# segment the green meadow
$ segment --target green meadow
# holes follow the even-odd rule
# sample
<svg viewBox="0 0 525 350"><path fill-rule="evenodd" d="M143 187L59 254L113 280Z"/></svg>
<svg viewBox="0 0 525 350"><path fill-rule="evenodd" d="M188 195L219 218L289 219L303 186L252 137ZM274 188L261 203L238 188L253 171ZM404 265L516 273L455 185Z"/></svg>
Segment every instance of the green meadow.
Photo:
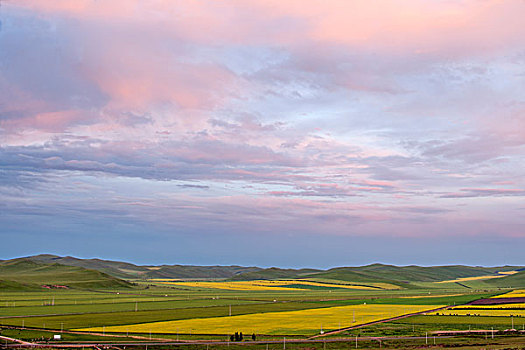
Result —
<svg viewBox="0 0 525 350"><path fill-rule="evenodd" d="M258 315L257 319L267 317L271 319L283 312L296 312L312 310L330 310L335 307L356 307L359 315L348 313L336 328L326 319L323 333L308 331L291 334L256 334L258 340L275 341L287 336L290 343L287 348L305 349L292 341L316 336L316 341L326 340L322 347L337 349L347 339L361 338L360 347L374 347L378 344L365 337L409 337L403 341L384 338L384 344L396 347L421 345L421 340L410 337L423 337L438 331L456 331L493 329L502 331L511 327L510 317L443 316L437 311L408 315L409 306L425 311L448 306L458 306L477 300L503 294L521 287L521 273L512 273L511 286L504 283L507 277L493 278L495 270L464 267L436 267L434 271L428 268L409 267L405 269L382 265L361 268L344 268L331 271L300 270L296 276L293 269L281 273L278 269L262 270L248 270L247 274L268 278L255 280L236 278L139 278L135 275L123 280L124 272L102 267L113 274L78 266L66 266L54 263L15 259L15 261L0 262L0 278L4 287L0 288L0 319L1 335L24 340L49 341L53 334L62 333L62 342L111 342L115 343L155 341L228 341L236 329L218 334L211 334L193 327L190 333L170 331L146 332L154 322L180 322L211 319L228 321L228 317ZM400 318L372 324L361 324L359 317L366 319L367 309L376 310L383 305L393 313L383 316ZM450 346L454 344L470 346L473 336L442 340ZM237 273L240 268L230 268L225 272L215 267L213 274ZM263 345L244 343L244 349L264 349ZM523 327L525 318L514 318L515 328ZM308 349L320 349L318 341L306 344ZM204 345L185 345L185 349L205 349ZM113 326L121 326L119 333L105 331ZM129 332L127 326L138 326L141 331ZM323 312L314 312L322 316L315 323L323 324ZM192 267L192 271L204 273L205 269ZM222 349L224 345L214 344L213 348ZM96 332L81 330L94 327ZM311 330L311 324L300 325ZM230 349L236 348L233 342ZM278 279L279 274L286 276Z"/></svg>

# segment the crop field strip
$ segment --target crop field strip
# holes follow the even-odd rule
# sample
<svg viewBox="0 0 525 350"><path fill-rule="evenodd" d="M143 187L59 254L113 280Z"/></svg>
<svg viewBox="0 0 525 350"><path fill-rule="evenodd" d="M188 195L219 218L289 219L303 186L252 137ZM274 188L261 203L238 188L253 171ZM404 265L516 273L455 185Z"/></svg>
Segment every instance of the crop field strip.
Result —
<svg viewBox="0 0 525 350"><path fill-rule="evenodd" d="M512 318L508 316L464 316L441 315L443 313L440 311L440 315L435 315L435 313L423 315L414 316L394 322L400 324L427 326L435 330L441 329L446 330L491 329L492 326L495 329L509 329L512 325ZM525 325L525 318L514 318L515 326L520 329L522 328L522 321ZM386 327L389 324L385 324Z"/></svg>
<svg viewBox="0 0 525 350"><path fill-rule="evenodd" d="M184 320L106 327L105 330L109 332L137 332L170 333L229 334L234 330L242 331L247 334L254 333L296 335L312 335L318 333L321 329L332 330L406 314L438 308L445 305L398 305L376 304L361 304L326 308L310 309L295 311L252 313L248 315L201 318L195 318ZM79 330L90 331L103 331L99 328L84 328ZM355 313L356 323L352 322Z"/></svg>
<svg viewBox="0 0 525 350"><path fill-rule="evenodd" d="M400 286L389 283L379 282L371 282L361 283L346 281L332 279L324 278L310 278L306 279L297 279L295 280L310 282L314 282L330 284L341 285L367 286L374 287L381 289L390 290L402 289Z"/></svg>
<svg viewBox="0 0 525 350"><path fill-rule="evenodd" d="M437 289L430 292L423 290L371 290L367 291L359 290L325 290L321 291L315 290L306 290L272 291L260 291L254 290L246 291L236 290L238 291L211 289L196 288L186 293L186 297L192 298L201 297L210 297L219 296L220 298L243 299L249 300L270 301L276 299L280 301L289 300L305 300L332 299L346 299L351 298L362 299L412 297L433 297L441 295L460 294L467 294L465 290L451 289ZM471 295L479 294L482 291L468 290ZM496 294L492 292L489 296Z"/></svg>
<svg viewBox="0 0 525 350"><path fill-rule="evenodd" d="M229 315L229 306L212 306L210 307L192 307L173 309L167 309L150 311L102 313L49 316L21 317L0 318L0 324L18 326L24 325L28 327L61 329L62 325L65 329L88 327L118 325L173 320L177 320L201 317L215 317ZM295 302L251 304L236 305L232 304L231 311L232 315L242 315L254 313L259 313L271 311L289 311L309 309L324 308L350 304L354 305L358 302L354 300L350 301L303 302Z"/></svg>
<svg viewBox="0 0 525 350"><path fill-rule="evenodd" d="M457 309L447 310L443 312L446 315L471 316L469 315L476 316L504 316L508 317L512 316L517 317L521 317L525 318L525 309L500 309L491 308L487 309Z"/></svg>
<svg viewBox="0 0 525 350"><path fill-rule="evenodd" d="M84 314L73 315L17 318L8 318L0 319L0 323L18 326L43 327L59 329L62 325L66 329L70 328L115 325L123 324L123 319L128 323L137 323L184 319L196 317L213 317L226 315L229 311L227 306L220 307L210 307L175 309L171 310L167 309L152 311L122 312ZM383 304L387 303L400 305L413 304L425 305L444 304L451 304L455 301L460 302L466 302L478 297L487 296L483 295L474 296L470 295L459 296L431 297L426 296L419 298L393 298L368 300L364 301L359 299L281 303L257 304L232 306L232 315L266 312L271 311L287 311L336 306L341 305L356 305L365 302L369 304ZM194 306L198 300L186 301L185 306Z"/></svg>
<svg viewBox="0 0 525 350"><path fill-rule="evenodd" d="M340 298L368 298L366 299L404 296L407 297L435 297L444 293L438 293L430 295L419 293L412 293L410 296L405 293L384 292L380 293L360 293L352 290L342 293L332 292L309 290L294 291L290 292L275 291L271 293L258 291L237 291L234 293L224 290L215 290L209 291L196 290L183 294L174 294L164 291L166 294L155 296L148 295L120 296L115 294L111 296L106 295L102 296L95 294L78 294L67 291L59 293L55 293L41 292L37 294L29 295L16 293L5 294L0 296L0 309L4 307L35 306L40 306L54 302L54 305L107 304L125 303L170 301L223 299L236 300L265 301L272 301L276 298L280 300L303 300L308 299L315 300L329 297L333 299Z"/></svg>
<svg viewBox="0 0 525 350"><path fill-rule="evenodd" d="M517 303L511 302L516 300L523 301L524 297L517 297L517 295L522 295L520 291L516 293L508 293L498 298L482 299L469 305L464 305L452 308L443 313L447 315L472 316L497 316L525 318L525 303ZM494 301L500 301L503 303L491 304L484 304L484 302L491 302ZM511 301L510 304L506 302ZM525 323L523 320L522 323Z"/></svg>
<svg viewBox="0 0 525 350"><path fill-rule="evenodd" d="M217 289L222 285L230 285L249 286L253 284L263 284L274 285L278 284L282 285L303 283L304 284L318 284L328 286L332 286L336 289L341 289L341 287L352 287L346 289L351 289L356 291L366 293L374 290L380 292L384 291L405 293L418 292L417 289L409 288L403 288L399 286L388 283L378 282L357 282L339 281L331 279L313 278L309 279L299 279L289 280L285 279L277 280L262 280L240 281L217 281L213 280L199 281L136 281L139 286L153 286L157 287L159 291L171 289L174 293L178 292L191 291L197 289L203 289L203 286L209 284L209 289ZM448 283L442 284L434 282L422 282L426 289L444 290L442 289L459 290L464 289L464 287L459 286L454 283ZM249 291L256 291L254 287ZM216 284L216 288L213 288L213 284ZM201 284L199 288L194 287ZM226 291L229 289L221 288Z"/></svg>
<svg viewBox="0 0 525 350"><path fill-rule="evenodd" d="M261 303L261 301L254 301L242 299L227 299L223 298L215 299L199 299L164 301L149 302L97 304L76 304L48 306L22 307L0 307L0 318L5 318L11 316L63 315L71 314L94 313L110 313L135 311L136 307L138 311L153 310L163 310L193 307L205 307L225 305L232 305ZM491 296L488 294L480 294L474 295L469 294L465 295L459 295L431 296L427 295L409 298L382 298L366 299L350 298L319 301L319 299L308 301L312 307L327 307L337 305L359 304L365 302L372 304L397 304L401 305L406 304L425 305L448 304L462 304L481 297ZM301 308L304 308L305 302L301 302ZM274 300L267 300L267 304Z"/></svg>
<svg viewBox="0 0 525 350"><path fill-rule="evenodd" d="M348 332L347 335L354 334L372 336L397 335L401 334L405 335L411 333L420 334L432 333L438 331L482 331L490 332L494 329L496 332L513 328L519 330L525 330L525 304L519 303L483 305L462 305L424 315L413 316L404 319L384 323L379 326L369 326L357 332ZM494 296L495 300L499 299L510 300L507 298L522 298L523 290L517 290L511 292ZM475 302L483 303L486 298Z"/></svg>
<svg viewBox="0 0 525 350"><path fill-rule="evenodd" d="M256 290L240 291L222 290L190 287L186 290L173 289L153 286L148 284L148 290L120 291L116 290L100 292L94 291L64 290L47 290L39 292L19 293L1 293L0 298L0 315L7 316L30 314L34 315L43 314L77 313L74 315L29 317L19 318L2 318L0 322L17 326L42 327L59 329L119 325L126 323L142 323L177 320L199 317L211 317L224 316L229 311L227 305L234 305L231 315L244 315L255 313L278 311L292 311L344 305L353 305L365 302L369 304L426 305L464 303L476 298L492 296L492 294L451 294L448 290L425 291L399 290L358 290L352 289L340 290L304 290L264 291ZM48 302L53 299L56 306L41 306L41 302ZM252 307L239 307L240 304L252 304ZM2 302L6 302L10 307L2 308ZM271 303L254 305L262 301ZM139 311L134 312L135 304ZM30 305L21 307L20 303ZM285 304L280 301L290 301ZM16 302L17 307L11 307Z"/></svg>
<svg viewBox="0 0 525 350"><path fill-rule="evenodd" d="M299 297L303 295L309 295L313 297L327 295L324 290L319 291L313 290L295 290L291 288L286 288L282 290L258 291L254 290L242 291L220 290L213 288L194 288L190 287L186 290L182 291L175 291L165 288L160 288L157 290L151 291L147 294L131 293L120 293L116 292L100 294L96 292L94 293L81 293L71 290L45 291L34 293L23 294L10 292L0 294L0 307L3 302L18 301L28 302L28 305L38 305L45 300L50 301L53 297L56 303L69 300L74 301L86 300L90 303L114 301L120 300L124 301L129 300L134 301L138 298L153 300L158 300L158 298L181 299L186 299L211 298L216 296L220 296L226 298L272 298L276 296L283 297ZM333 295L369 295L370 291L360 293L357 290L340 288L343 290L333 290ZM384 295L384 293L373 293L377 295ZM392 291L393 296L396 291Z"/></svg>
<svg viewBox="0 0 525 350"><path fill-rule="evenodd" d="M89 303L105 303L117 301L133 301L140 299L147 301L154 301L167 298L174 299L187 299L187 291L185 294L177 293L151 294L125 294L121 292L104 293L92 292L80 292L72 290L55 290L47 291L45 290L34 293L13 293L15 292L0 293L0 306L5 302L18 301L28 303L25 305L39 305L43 301L50 301L54 299L55 303L66 302L76 302L86 301Z"/></svg>
<svg viewBox="0 0 525 350"><path fill-rule="evenodd" d="M138 311L154 310L173 309L191 307L205 307L227 305L234 305L256 303L262 303L257 301L222 299L199 299L190 301L186 300L158 301L143 301L120 303L114 303L78 304L69 304L50 306L4 307L0 309L0 318L12 316L27 316L57 314L71 314L94 313L104 313L115 312Z"/></svg>
<svg viewBox="0 0 525 350"><path fill-rule="evenodd" d="M518 289L507 293L498 295L493 297L494 298L499 298L518 297L525 297L525 289Z"/></svg>
<svg viewBox="0 0 525 350"><path fill-rule="evenodd" d="M374 293L366 294L354 293L353 291L344 293L330 293L314 291L304 291L289 293L275 292L271 293L249 292L227 293L215 290L216 291L203 293L187 293L184 295L175 295L167 294L153 297L149 296L119 297L101 298L85 295L81 297L77 295L66 295L48 294L44 292L29 298L26 295L20 294L11 295L0 297L0 309L5 308L28 306L40 306L53 303L56 306L61 305L106 304L153 302L194 300L218 300L222 299L235 300L262 301L272 301L276 299L281 301L290 300L317 300L330 297L330 299L357 299L361 298L366 299L381 298L390 297L395 298L399 296L394 293L384 293L380 294ZM425 297L428 295L411 295L411 297ZM434 297L440 294L436 294L428 297Z"/></svg>
<svg viewBox="0 0 525 350"><path fill-rule="evenodd" d="M485 280L497 278L501 278L518 273L518 271L505 271L503 272L498 273L500 274L493 275L481 276L469 277L457 278L452 280L448 280L436 282L437 283L450 283L475 281L481 280Z"/></svg>
<svg viewBox="0 0 525 350"><path fill-rule="evenodd" d="M459 332L480 331L486 331L489 338L492 330L496 333L512 328L512 321L510 317L477 317L455 316L419 316L419 315L392 321L390 321L350 330L337 334L330 337L357 337L404 336L416 336L425 337L426 335L431 336L437 333L445 331ZM523 326L517 319L514 319L514 327L521 330ZM484 337L484 333L480 336Z"/></svg>
<svg viewBox="0 0 525 350"><path fill-rule="evenodd" d="M314 289L311 287L316 287L319 289L345 289L368 290L387 289L374 285L342 283L332 283L298 279L296 280L265 280L243 281L221 282L209 282L205 281L193 282L183 282L179 281L167 282L160 282L158 283L169 285L191 287L220 289L231 290L253 291L257 290L264 291L286 291L291 289L304 290ZM391 285L392 289L399 289L399 287Z"/></svg>
<svg viewBox="0 0 525 350"><path fill-rule="evenodd" d="M479 309L483 310L492 309L525 309L525 303L506 303L502 304L482 305L470 304L472 305L463 305L456 307L452 308L455 310L464 309Z"/></svg>
<svg viewBox="0 0 525 350"><path fill-rule="evenodd" d="M0 311L2 308L15 307L33 307L53 305L56 306L81 305L99 305L122 304L129 304L137 302L142 303L169 302L174 302L187 300L187 298L166 297L162 298L163 297L150 298L152 297L144 298L139 297L133 298L124 298L120 299L116 298L94 299L81 299L83 298L59 299L51 296L45 298L29 300L21 300L17 299L5 300L0 301ZM197 300L209 300L212 298L200 298Z"/></svg>

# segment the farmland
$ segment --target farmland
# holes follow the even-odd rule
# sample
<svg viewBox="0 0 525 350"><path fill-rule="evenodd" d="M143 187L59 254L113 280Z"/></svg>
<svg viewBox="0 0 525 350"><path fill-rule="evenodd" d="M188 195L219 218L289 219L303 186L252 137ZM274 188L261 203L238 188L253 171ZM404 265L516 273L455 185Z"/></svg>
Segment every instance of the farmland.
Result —
<svg viewBox="0 0 525 350"><path fill-rule="evenodd" d="M448 315L454 315L467 316L471 315L482 316L506 316L508 317L512 316L521 317L525 317L525 309L521 308L522 309L500 308L502 309L488 308L471 308L461 309L455 308L442 313Z"/></svg>
<svg viewBox="0 0 525 350"><path fill-rule="evenodd" d="M292 289L298 290L319 289L333 290L334 289L350 289L363 290L386 289L398 289L399 287L394 285L384 284L378 286L377 284L362 285L346 283L340 283L320 282L298 279L296 280L266 280L244 281L218 282L181 282L177 281L169 282L159 282L160 284L164 284L176 286L198 287L215 289L257 291L284 291Z"/></svg>
<svg viewBox="0 0 525 350"><path fill-rule="evenodd" d="M433 308L440 308L442 305L409 305L362 304L358 305L311 309L296 311L255 313L246 315L227 317L196 318L187 320L160 322L112 327L107 327L108 332L124 332L129 331L139 333L145 333L150 331L156 333L184 333L227 334L233 331L240 331L246 334L259 333L271 335L301 335L306 336L315 334L323 330L332 330L370 322L406 314L424 311ZM100 332L102 328L79 329L82 330Z"/></svg>
<svg viewBox="0 0 525 350"><path fill-rule="evenodd" d="M493 296L493 298L497 298L520 297L525 297L525 289L518 289L516 290L510 291L510 292Z"/></svg>
<svg viewBox="0 0 525 350"><path fill-rule="evenodd" d="M118 269L119 264L100 266L114 275L93 272L82 266L66 267L59 264L35 261L0 262L0 275L7 287L0 289L0 321L3 336L21 339L48 339L58 332L62 332L64 340L86 342L106 341L114 343L156 341L227 341L233 333L255 334L258 340L270 342L285 338L290 342L289 348L295 348L294 342L312 341L308 346L314 350L317 346L315 341L327 340L327 348L337 348L336 342L359 337L363 346L375 347L377 341L365 337L406 337L405 344L421 344L421 337L440 331L457 331L491 329L502 331L513 327L523 327L525 303L517 301L525 294L523 288L501 287L506 279L520 274L514 266L501 273L494 269L447 267L425 268L376 265L360 268L335 269L329 272L309 269L289 270L230 267L222 269L213 266L212 274L244 273L258 278L241 280L237 277L187 279L183 278L131 278L124 280L117 278L133 268L125 264L125 271ZM163 271L175 271L185 277L184 267L163 267ZM151 268L135 270L153 275L160 270ZM206 268L192 266L192 270L205 275ZM90 261L71 260L77 265L90 265ZM265 275L285 277L261 279ZM475 272L482 275L468 277ZM53 286L60 282L66 286ZM385 338L385 345L392 341ZM245 343L246 350L252 346ZM204 349L196 344L195 349Z"/></svg>

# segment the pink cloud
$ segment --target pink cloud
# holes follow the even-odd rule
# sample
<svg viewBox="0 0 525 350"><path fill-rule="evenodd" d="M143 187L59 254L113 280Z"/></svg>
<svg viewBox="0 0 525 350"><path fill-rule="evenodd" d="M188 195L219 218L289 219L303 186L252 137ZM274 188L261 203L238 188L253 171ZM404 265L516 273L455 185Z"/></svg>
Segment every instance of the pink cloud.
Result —
<svg viewBox="0 0 525 350"><path fill-rule="evenodd" d="M106 1L83 0L75 1L50 0L46 1L23 0L8 4L13 7L23 7L48 16L67 16L77 23L79 45L75 70L86 80L92 82L110 98L104 110L133 110L144 111L163 104L173 106L172 116L189 124L198 116L183 114L180 110L215 110L233 101L246 99L257 89L256 85L231 71L222 64L205 59L193 62L192 45L206 45L212 48L239 45L281 47L293 55L300 57L311 55L313 47L337 47L340 52L371 51L396 55L434 54L449 59L455 55L465 55L483 52L497 52L500 48L520 43L525 34L520 21L524 3L493 1L437 2L407 1L401 9L397 1L350 1L332 0L327 2L281 1L178 2ZM379 72L370 72L371 67L362 67L359 63L350 62L359 69L333 71L334 81L327 83L358 91L398 92L402 88ZM313 55L312 62L292 61L292 69L320 72L333 65L332 61L320 62L321 58ZM508 121L513 130L524 130L520 117L517 122ZM258 125L245 122L242 128L254 130Z"/></svg>
<svg viewBox="0 0 525 350"><path fill-rule="evenodd" d="M65 111L45 112L37 113L20 118L4 120L0 120L0 127L15 133L22 130L27 129L39 130L44 132L59 133L66 131L71 125L79 123L87 123L96 121L96 116L87 114L82 111L74 110L63 110Z"/></svg>
<svg viewBox="0 0 525 350"><path fill-rule="evenodd" d="M441 1L430 2L417 0L404 1L402 8L396 0L372 0L347 1L341 0L319 1L242 1L212 2L194 1L174 2L164 1L152 3L125 0L106 2L90 0L71 1L51 0L47 1L21 0L16 4L37 11L67 15L79 18L112 20L122 22L136 22L141 24L160 23L165 28L169 28L192 40L210 43L215 40L237 44L258 44L277 43L302 46L305 39L310 41L365 46L371 43L377 48L391 49L410 48L415 53L431 53L450 49L449 53L485 49L521 42L524 30L521 24L521 14L525 9L523 2L505 2L494 0L481 2L472 0L459 2ZM277 31L266 26L282 23ZM470 42L466 48L464 42Z"/></svg>
<svg viewBox="0 0 525 350"><path fill-rule="evenodd" d="M154 54L143 56L139 58L135 52L125 50L120 46L115 51L102 51L100 56L94 60L98 66L86 69L86 78L91 79L97 83L101 90L111 96L111 106L122 108L144 110L153 105L167 103L183 109L190 109L213 108L223 97L225 87L233 84L234 76L226 70L216 66L179 63L168 62L169 57L158 57Z"/></svg>

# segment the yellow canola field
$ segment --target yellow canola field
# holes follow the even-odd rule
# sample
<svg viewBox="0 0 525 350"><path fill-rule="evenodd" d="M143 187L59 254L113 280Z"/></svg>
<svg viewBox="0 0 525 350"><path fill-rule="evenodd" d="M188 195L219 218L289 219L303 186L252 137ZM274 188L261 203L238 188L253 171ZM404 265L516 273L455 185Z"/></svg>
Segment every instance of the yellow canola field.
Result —
<svg viewBox="0 0 525 350"><path fill-rule="evenodd" d="M166 284L180 286L195 287L204 288L219 289L228 290L251 291L255 290L262 291L274 291L278 290L287 291L294 290L290 288L281 287L277 286L266 286L253 283L256 281L244 282L213 282L199 281L197 282L160 282Z"/></svg>
<svg viewBox="0 0 525 350"><path fill-rule="evenodd" d="M479 280L484 280L489 279L500 278L508 276L514 274L515 274L519 271L500 271L502 272L498 272L496 275L480 276L472 277L458 278L453 280L449 280L437 282L435 283L441 283L460 282L465 282Z"/></svg>
<svg viewBox="0 0 525 350"><path fill-rule="evenodd" d="M508 293L507 293L500 295L494 296L491 298L514 297L525 297L525 289L520 289L518 290L514 290Z"/></svg>
<svg viewBox="0 0 525 350"><path fill-rule="evenodd" d="M338 286L344 285L349 286L358 286L361 284L354 282L345 281L323 278L313 278L311 279L299 279L294 281L301 281L316 282L321 283L324 285L330 284L334 284ZM369 286L384 289L402 289L402 287L394 284L378 282L366 282L366 285Z"/></svg>
<svg viewBox="0 0 525 350"><path fill-rule="evenodd" d="M270 286L284 286L297 285L314 286L332 288L357 289L367 290L371 290L378 289L372 287L359 285L343 284L330 283L320 282L305 280L276 280L272 281L268 280L261 280L259 281L254 281L257 285ZM294 288L299 288L298 286Z"/></svg>
<svg viewBox="0 0 525 350"><path fill-rule="evenodd" d="M491 275L487 276L480 276L472 277L458 278L453 280L449 280L436 282L434 283L442 283L461 282L465 282L478 280L482 280L498 278L504 277L507 275Z"/></svg>
<svg viewBox="0 0 525 350"><path fill-rule="evenodd" d="M525 324L525 310L506 310L502 309L498 310L499 309L467 310L461 310L453 309L449 310L439 311L440 314L444 313L446 315L466 315L468 314L474 316L474 315L487 316L515 316L524 317L523 321Z"/></svg>
<svg viewBox="0 0 525 350"><path fill-rule="evenodd" d="M212 334L231 334L238 331L248 334L309 335L317 334L322 330L327 331L389 318L405 314L425 311L441 307L437 305L398 305L376 304L355 305L282 312L258 313L246 315L191 319L105 327L105 332L132 332ZM103 331L102 327L79 329L85 331ZM355 314L355 323L352 321Z"/></svg>
<svg viewBox="0 0 525 350"><path fill-rule="evenodd" d="M274 291L279 290L283 291L300 290L307 290L307 288L296 287L296 285L313 286L332 288L354 289L363 290L376 290L377 288L362 286L343 284L337 284L298 280L257 280L253 281L244 281L222 282L199 281L189 282L160 282L166 284L182 286L208 288L232 290L253 291ZM290 285L294 285L294 287L285 287Z"/></svg>

